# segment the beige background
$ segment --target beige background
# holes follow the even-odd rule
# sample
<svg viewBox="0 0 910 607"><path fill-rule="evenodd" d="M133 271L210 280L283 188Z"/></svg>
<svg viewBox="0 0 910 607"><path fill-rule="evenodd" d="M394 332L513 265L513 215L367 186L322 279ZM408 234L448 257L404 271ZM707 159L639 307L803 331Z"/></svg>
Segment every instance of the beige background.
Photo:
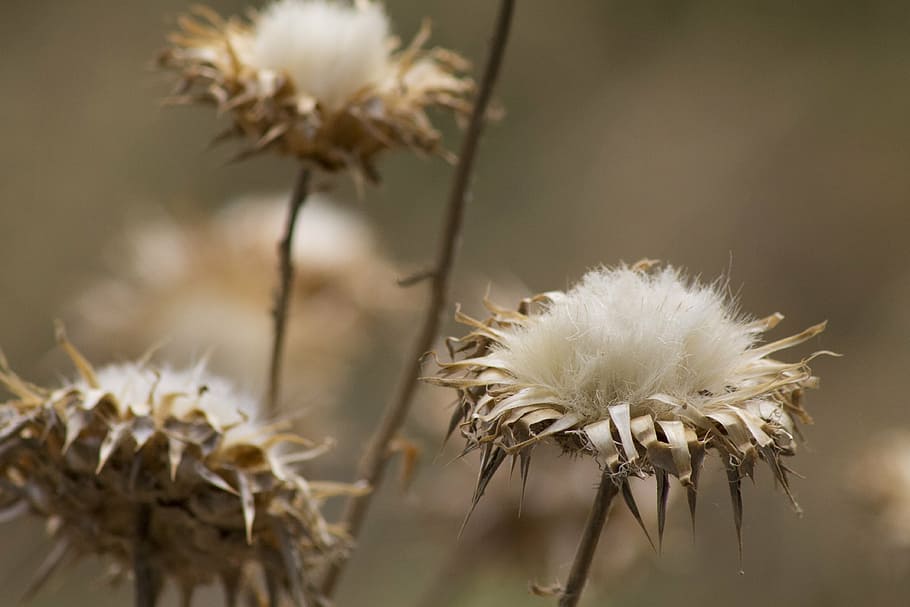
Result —
<svg viewBox="0 0 910 607"><path fill-rule="evenodd" d="M661 558L649 558L606 594L610 605L899 605L910 592L908 556L886 552L849 496L843 469L877 431L910 423L906 386L910 337L910 209L910 35L910 9L896 2L636 2L524 0L520 4L499 95L509 115L486 136L464 234L457 300L478 301L477 273L524 284L532 291L564 287L590 266L647 256L670 260L710 278L728 269L746 310L761 314L778 310L786 314L785 332L828 318L831 326L815 346L845 352L846 358L817 361L824 389L809 396L816 422L794 466L808 478L794 483L806 516L795 517L763 469L746 491L745 575L739 575L729 504L716 466L702 498L697 544L690 540L684 506L671 512L673 529ZM124 222L155 205L189 217L219 206L233 193L287 188L295 171L292 162L268 157L225 167L226 151L207 152L204 145L219 125L206 109L159 110L169 80L148 67L184 2L7 0L0 10L0 135L0 343L17 368L36 380L50 381L65 369L52 351L51 321L86 281L105 269L104 252ZM455 541L456 529L422 528L414 514L421 485L407 501L385 490L341 597L342 605L409 605ZM398 155L383 161L384 185L352 204L374 221L387 248L403 264L418 266L430 255L450 172L443 162ZM424 15L434 18L435 41L480 59L493 13L492 1L389 2L398 31L408 39ZM0 548L0 605L11 605L46 548L37 525L3 526ZM351 433L341 439L338 467L344 471L390 388L393 365L383 360L367 367L347 406ZM546 604L526 593L526 580L538 574L508 562L459 583L460 606ZM89 562L63 574L35 601L34 605L128 605L129 590L114 592L95 582L100 568ZM429 457L422 476L449 474ZM223 14L242 8L237 1L214 4ZM457 133L449 127L450 147L457 146Z"/></svg>

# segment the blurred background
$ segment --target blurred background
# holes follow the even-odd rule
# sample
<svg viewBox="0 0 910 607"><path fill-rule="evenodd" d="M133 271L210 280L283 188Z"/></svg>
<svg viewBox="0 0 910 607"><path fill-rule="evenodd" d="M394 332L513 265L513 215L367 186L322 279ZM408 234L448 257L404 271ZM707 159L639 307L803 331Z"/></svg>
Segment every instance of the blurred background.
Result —
<svg viewBox="0 0 910 607"><path fill-rule="evenodd" d="M587 604L629 605L895 605L910 597L909 551L892 546L856 493L849 467L882 431L910 425L905 385L910 353L910 170L910 5L894 2L643 2L527 0L520 2L498 96L508 115L486 132L463 237L455 298L476 314L487 283L499 299L567 286L593 265L653 256L710 278L726 272L745 310L761 316L778 310L787 316L778 337L828 318L829 330L803 351L826 348L847 354L843 359L819 359L813 366L824 382L807 403L816 420L793 466L807 478L793 483L805 516L796 516L763 468L745 492L745 554L741 573L723 472L709 463L700 500L697 542L692 540L684 500L674 504L662 556L652 553L643 534L606 530L600 550L641 553L617 575L606 575L587 597ZM0 114L0 343L16 369L36 382L52 382L71 371L54 349L51 319L67 316L86 286L111 272L110 256L131 226L155 213L198 222L239 195L286 192L295 174L294 162L267 156L228 166L231 151L205 149L222 124L207 108L160 109L172 80L150 68L185 1L12 1L3 3ZM583 521L560 513L516 531L527 543L504 551L502 533L482 532L485 502L479 505L477 529L458 542L457 530L469 504L473 466L437 456L445 424L426 423L449 395L422 390L408 436L423 448L415 483L405 492L393 481L383 488L337 604L473 606L553 604L528 593L527 582L564 580L571 560L535 558L535 539L557 523L571 554ZM432 255L451 170L443 161L396 154L381 161L384 184L359 199L348 181L338 178L335 199L374 227L376 238L401 275L426 264ZM339 443L315 474L346 479L392 387L423 293L416 287L397 331L378 325L331 412L321 410ZM434 21L433 41L481 62L495 7L488 0L389 0L388 9L399 35L409 40L425 16ZM37 522L0 526L0 605L12 605L49 547ZM100 582L101 564L89 561L64 571L34 600L34 605L126 605L130 589L110 590ZM598 474L556 476L542 492L592 491ZM449 488L457 516L436 516L430 503ZM489 506L518 509L517 488L497 477L504 498ZM458 133L448 117L439 117L450 148L457 149ZM245 10L243 2L220 0L212 5L224 15ZM470 540L468 556L452 556ZM215 595L199 604L220 604Z"/></svg>

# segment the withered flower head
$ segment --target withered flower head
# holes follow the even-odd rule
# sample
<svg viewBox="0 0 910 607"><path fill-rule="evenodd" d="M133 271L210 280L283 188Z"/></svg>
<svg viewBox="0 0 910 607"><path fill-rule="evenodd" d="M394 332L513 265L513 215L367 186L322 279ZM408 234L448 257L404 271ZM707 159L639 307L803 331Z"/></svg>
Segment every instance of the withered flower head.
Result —
<svg viewBox="0 0 910 607"><path fill-rule="evenodd" d="M457 54L441 49L422 49L430 33L426 23L409 46L399 50L382 5L371 0L360 0L350 3L340 0L277 0L247 20L237 18L223 19L209 9L199 8L180 20L181 31L170 36L171 46L162 53L159 63L181 75L174 101L183 103L208 102L233 118L232 134L251 140L250 154L269 149L312 162L328 171L351 170L356 175L379 180L374 165L375 155L386 148L407 147L421 152L440 153L439 135L425 112L430 107L448 108L466 114L472 82L462 75L468 66Z"/></svg>
<svg viewBox="0 0 910 607"><path fill-rule="evenodd" d="M877 437L866 449L849 471L849 486L858 502L868 507L875 516L880 538L893 547L902 550L910 549L910 432L902 430Z"/></svg>
<svg viewBox="0 0 910 607"><path fill-rule="evenodd" d="M195 588L220 579L229 593L235 592L243 570L257 563L273 586L293 596L312 596L313 590L300 576L320 567L342 547L342 537L325 522L320 512L321 500L350 488L332 483L308 482L293 469L296 463L319 455L326 447L255 421L256 401L236 392L225 380L207 375L202 366L186 370L153 367L144 362L113 365L96 370L61 336L61 343L79 370L80 377L54 390L35 386L21 379L0 359L0 381L15 397L0 406L0 503L4 510L26 512L46 519L57 544L36 582L39 586L56 565L79 556L99 555L111 558L117 578L131 571L141 549L148 569L155 571L158 585L173 579L188 600Z"/></svg>
<svg viewBox="0 0 910 607"><path fill-rule="evenodd" d="M160 341L162 355L180 365L206 354L211 371L231 377L238 385L257 393L265 389L265 361L271 346L269 310L275 286L275 243L285 221L286 197L254 195L237 200L205 221L180 223L166 218L138 223L125 229L114 258L113 275L90 285L67 314L77 340L93 357L140 356L152 342ZM303 208L291 251L296 271L290 312L293 319L287 334L288 362L283 384L297 404L329 406L338 398L352 362L368 340L373 321L405 307L407 294L395 286L395 272L387 261L369 226L359 217L317 194ZM200 343L211 349L201 353Z"/></svg>
<svg viewBox="0 0 910 607"><path fill-rule="evenodd" d="M639 516L627 482L630 476L656 476L658 487L658 524L663 531L669 476L675 476L688 491L693 520L699 474L706 451L714 451L726 467L738 534L742 515L740 479L752 475L755 460L764 460L789 496L788 470L781 458L795 452L796 421L810 421L802 406L803 390L817 384L805 360L785 364L768 356L805 341L824 330L822 323L793 336L760 346L759 336L782 320L778 314L753 322L742 317L718 288L689 281L675 268L652 271L653 262L645 261L635 265L593 270L568 292L550 292L524 300L514 312L485 301L491 317L481 322L458 312L457 319L473 329L466 337L451 340L454 362L444 363L432 383L458 389L461 400L450 429L460 426L469 450L481 449L481 470L474 498L475 505L495 472L508 456L521 462L522 477L526 479L532 448L542 440L554 441L569 453L593 455L613 475L634 515Z"/></svg>

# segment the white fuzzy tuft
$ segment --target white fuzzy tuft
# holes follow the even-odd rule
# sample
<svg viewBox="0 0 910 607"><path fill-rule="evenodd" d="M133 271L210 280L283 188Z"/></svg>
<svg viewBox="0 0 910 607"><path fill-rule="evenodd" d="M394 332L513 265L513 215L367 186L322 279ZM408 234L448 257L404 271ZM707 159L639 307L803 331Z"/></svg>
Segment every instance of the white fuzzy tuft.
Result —
<svg viewBox="0 0 910 607"><path fill-rule="evenodd" d="M586 418L602 418L608 405L625 402L635 405L655 394L665 394L696 405L701 392L722 393L741 367L750 360L749 350L755 337L718 288L688 281L673 267L651 274L620 267L589 272L582 281L523 328L509 331L497 353L508 360L508 368L522 383L546 385L561 399L560 404Z"/></svg>
<svg viewBox="0 0 910 607"><path fill-rule="evenodd" d="M295 232L292 251L293 261L309 271L340 272L352 267L375 255L376 244L368 225L358 216L319 194L310 195L300 212ZM286 221L288 192L272 196L254 195L235 200L219 213L214 220L216 236L241 250L265 252L271 257L275 248L276 237L283 232Z"/></svg>
<svg viewBox="0 0 910 607"><path fill-rule="evenodd" d="M124 414L129 410L139 413L153 414L156 408L167 402L174 417L186 419L195 411L203 412L209 420L222 427L241 425L256 418L259 409L257 400L251 396L236 390L228 380L209 374L202 363L187 369L160 368L134 363L124 363L105 366L96 372L100 390L113 396ZM75 386L84 392L93 391L83 379ZM173 400L166 397L177 395Z"/></svg>
<svg viewBox="0 0 910 607"><path fill-rule="evenodd" d="M288 76L299 94L311 96L328 109L335 110L342 106L350 96L367 86L377 84L383 77L388 66L389 49L387 43L389 32L388 19L381 5L374 2L360 2L353 6L346 3L327 0L278 0L264 10L258 20L250 53L249 61L254 67L282 72Z"/></svg>

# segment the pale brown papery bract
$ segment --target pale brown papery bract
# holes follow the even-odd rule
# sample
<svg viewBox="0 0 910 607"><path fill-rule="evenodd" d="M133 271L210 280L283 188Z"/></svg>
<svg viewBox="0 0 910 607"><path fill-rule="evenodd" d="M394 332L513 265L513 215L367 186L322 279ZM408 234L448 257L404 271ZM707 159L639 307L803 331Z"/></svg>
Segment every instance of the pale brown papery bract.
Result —
<svg viewBox="0 0 910 607"><path fill-rule="evenodd" d="M347 485L307 481L294 470L294 464L320 455L328 445L314 443L253 420L255 401L233 391L225 380L207 375L202 367L187 370L157 369L145 362L113 365L95 370L61 334L61 342L82 377L57 389L40 388L21 379L0 358L0 381L15 397L0 406L0 507L6 513L28 513L45 518L56 545L29 592L37 589L60 563L90 554L110 558L116 580L131 571L140 542L147 542L147 566L156 573L157 585L172 579L188 600L196 587L221 580L229 596L248 591L249 569L259 567L270 588L296 598L316 596L308 576L345 548L344 534L328 525L319 511L323 499L356 490ZM139 518L147 517L147 538L139 537Z"/></svg>
<svg viewBox="0 0 910 607"><path fill-rule="evenodd" d="M232 116L233 127L223 135L245 137L252 143L242 157L269 149L310 162L328 171L348 170L358 179L379 180L374 163L377 153L402 146L424 153L444 153L440 146L440 135L425 112L432 107L450 109L463 116L469 112L473 82L462 74L469 68L467 62L455 53L440 48L422 49L430 34L426 22L409 46L396 52L398 40L390 35L380 4L363 0L352 4L322 0L280 0L246 19L221 17L209 8L196 7L179 21L180 31L170 36L171 46L161 53L159 64L179 74L180 80L171 101L180 104L202 103L215 105L219 112ZM291 71L302 63L306 69L298 70L308 81L296 81ZM379 33L382 43L371 47L362 41ZM269 18L269 31L258 32L264 18ZM289 40L260 40L260 33ZM359 30L358 18L368 22ZM310 56L320 63L312 66Z"/></svg>
<svg viewBox="0 0 910 607"><path fill-rule="evenodd" d="M811 422L802 405L804 390L818 384L807 364L812 357L790 364L767 358L774 352L802 343L823 331L824 322L793 336L763 345L757 344L758 336L779 323L780 314L753 321L740 316L717 288L687 281L677 269L653 270L655 263L647 260L634 265L594 270L569 292L551 292L527 298L513 311L485 301L491 316L482 322L457 311L455 319L471 328L469 335L449 341L453 362L438 362L441 370L428 382L458 390L460 400L448 431L460 428L466 440L465 451L481 450L481 469L474 496L475 506L500 465L509 457L519 463L523 481L527 477L532 450L540 441L553 441L568 453L593 455L611 474L631 511L642 522L627 479L632 476L653 476L657 479L659 533L663 533L670 476L676 477L687 490L691 514L694 520L699 475L706 452L714 451L726 467L738 536L742 520L741 479L752 476L755 460L764 460L793 503L783 457L795 453L796 421Z"/></svg>

